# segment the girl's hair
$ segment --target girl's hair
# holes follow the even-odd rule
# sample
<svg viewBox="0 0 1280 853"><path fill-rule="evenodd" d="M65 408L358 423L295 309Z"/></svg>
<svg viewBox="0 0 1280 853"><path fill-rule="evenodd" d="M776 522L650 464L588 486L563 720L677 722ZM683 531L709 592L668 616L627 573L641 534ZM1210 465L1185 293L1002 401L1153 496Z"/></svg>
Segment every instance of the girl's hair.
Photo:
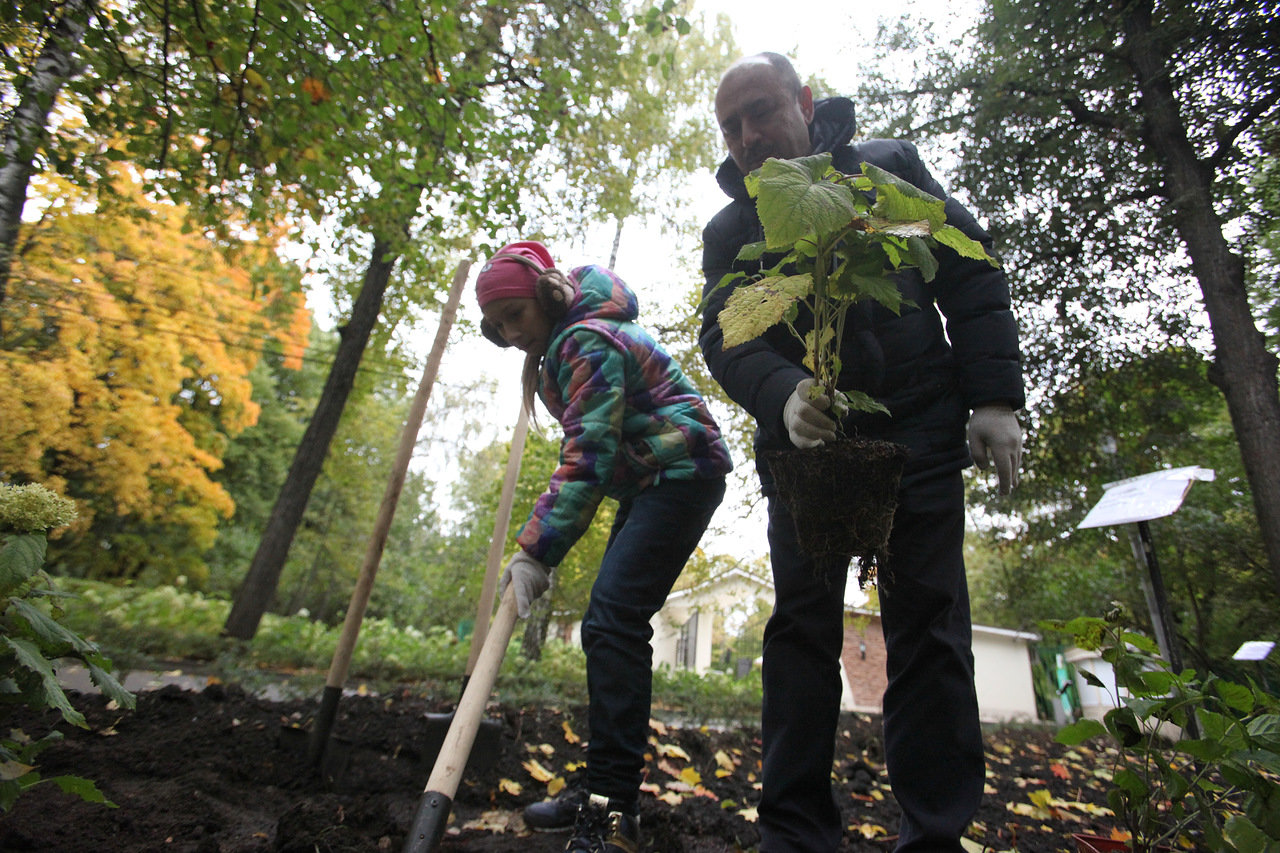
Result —
<svg viewBox="0 0 1280 853"><path fill-rule="evenodd" d="M554 323L567 315L574 292L573 284L561 271L553 267L543 268L531 259L516 254L497 254L491 260L502 259L521 263L538 273L533 294L539 306ZM526 354L521 379L523 404L533 421L535 413L534 408L542 364L545 355L532 352ZM501 346L509 346L487 320L481 320L481 330L485 336Z"/></svg>

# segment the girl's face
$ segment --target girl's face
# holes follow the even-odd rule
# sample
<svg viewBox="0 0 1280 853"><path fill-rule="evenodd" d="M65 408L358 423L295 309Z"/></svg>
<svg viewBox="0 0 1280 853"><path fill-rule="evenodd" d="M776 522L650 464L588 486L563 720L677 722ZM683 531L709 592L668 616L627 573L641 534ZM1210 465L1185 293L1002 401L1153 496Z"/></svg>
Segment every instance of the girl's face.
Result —
<svg viewBox="0 0 1280 853"><path fill-rule="evenodd" d="M507 342L525 352L540 355L545 355L553 325L550 318L534 298L518 297L507 297L493 300L482 309L483 316Z"/></svg>

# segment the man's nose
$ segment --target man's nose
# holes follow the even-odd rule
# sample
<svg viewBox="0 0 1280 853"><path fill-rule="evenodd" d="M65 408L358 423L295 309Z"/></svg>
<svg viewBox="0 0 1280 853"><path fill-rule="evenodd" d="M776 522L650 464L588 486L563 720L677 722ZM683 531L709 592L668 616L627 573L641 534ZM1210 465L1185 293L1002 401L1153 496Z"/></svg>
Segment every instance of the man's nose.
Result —
<svg viewBox="0 0 1280 853"><path fill-rule="evenodd" d="M759 124L753 121L744 120L741 124L741 143L744 149L752 150L762 137L762 129Z"/></svg>

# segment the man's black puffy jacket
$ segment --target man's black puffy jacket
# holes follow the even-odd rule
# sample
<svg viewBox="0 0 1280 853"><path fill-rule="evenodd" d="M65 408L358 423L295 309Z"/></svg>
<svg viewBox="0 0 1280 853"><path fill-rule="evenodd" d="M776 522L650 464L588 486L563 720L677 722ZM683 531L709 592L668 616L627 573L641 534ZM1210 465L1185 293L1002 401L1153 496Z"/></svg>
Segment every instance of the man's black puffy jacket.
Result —
<svg viewBox="0 0 1280 853"><path fill-rule="evenodd" d="M966 260L944 246L936 251L941 266L932 282L926 283L915 269L897 275L901 295L914 304L899 316L867 300L850 309L841 354L843 368L838 388L869 393L890 409L890 416L855 413L845 422L845 433L900 441L911 449L907 471L962 468L971 462L964 434L970 410L985 404L1006 403L1016 410L1024 405L1017 332L1004 273L984 261ZM731 397L757 420L756 448L791 447L782 419L784 405L798 382L810 374L802 367L803 347L781 323L761 337L725 351L717 318L731 288L714 293L705 305L700 344L712 374ZM966 208L949 197L929 172L911 143L900 140L869 140L852 146L853 104L845 97L818 101L810 130L814 152L830 151L835 169L856 174L862 162L871 162L946 202L947 220L992 251L991 239ZM705 226L703 265L707 293L731 270L758 271L761 262L739 263L734 260L741 246L764 239L761 224L736 164L727 158L716 177L732 201ZM795 323L803 334L809 319L802 316Z"/></svg>

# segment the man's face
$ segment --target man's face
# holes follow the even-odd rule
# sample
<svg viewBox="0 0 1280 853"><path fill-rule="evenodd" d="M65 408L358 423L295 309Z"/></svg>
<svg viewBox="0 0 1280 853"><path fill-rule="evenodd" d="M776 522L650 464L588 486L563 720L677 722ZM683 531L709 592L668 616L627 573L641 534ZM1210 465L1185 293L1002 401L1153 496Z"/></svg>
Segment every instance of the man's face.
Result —
<svg viewBox="0 0 1280 853"><path fill-rule="evenodd" d="M716 116L731 156L744 175L758 168L767 158L789 159L810 154L809 124L813 115L812 93L804 86L799 93L790 91L774 68L766 62L749 62L732 67L722 80L715 99Z"/></svg>

